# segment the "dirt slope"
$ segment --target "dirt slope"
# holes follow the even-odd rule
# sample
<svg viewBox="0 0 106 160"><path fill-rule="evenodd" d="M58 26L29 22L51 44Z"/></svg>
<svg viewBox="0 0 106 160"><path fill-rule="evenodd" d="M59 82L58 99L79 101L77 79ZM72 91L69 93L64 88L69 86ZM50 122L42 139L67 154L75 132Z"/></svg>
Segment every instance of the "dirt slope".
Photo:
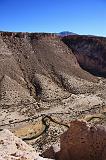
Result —
<svg viewBox="0 0 106 160"><path fill-rule="evenodd" d="M72 76L76 78L81 78L87 81L93 82L97 81L97 78L91 75L87 72L81 69L76 59L76 58L72 52L60 39L60 38L52 34L23 33L1 32L0 39L0 72L1 82L4 76L8 76L11 80L11 84L12 82L13 84L12 79L19 83L23 88L27 89L30 94L31 97L32 95L35 99L38 97L48 99L47 97L50 97L49 92L51 91L56 92L58 93L54 93L54 98L59 96L59 97L63 96L57 91L56 90L57 87L62 93L61 88L64 92L64 89L69 92L70 88L65 82L65 78L66 76L69 80L68 76ZM44 83L48 83L52 87L47 88L47 85ZM46 93L45 90L45 86L46 88Z"/></svg>

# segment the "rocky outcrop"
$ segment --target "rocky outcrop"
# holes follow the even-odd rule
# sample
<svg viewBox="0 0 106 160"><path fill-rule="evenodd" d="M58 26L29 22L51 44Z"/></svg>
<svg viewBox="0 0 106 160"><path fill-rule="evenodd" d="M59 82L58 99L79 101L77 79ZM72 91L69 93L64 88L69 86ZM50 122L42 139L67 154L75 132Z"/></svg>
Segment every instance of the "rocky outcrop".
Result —
<svg viewBox="0 0 106 160"><path fill-rule="evenodd" d="M55 38L58 36L56 34L52 33L35 33L21 32L0 32L0 35L6 37L6 36L12 38L28 38L28 37L32 39L39 39L44 37L47 38Z"/></svg>
<svg viewBox="0 0 106 160"><path fill-rule="evenodd" d="M29 146L24 142L20 139L15 136L8 130L4 130L0 131L0 160L47 160L49 159L40 157L38 153L36 153L36 152L33 148Z"/></svg>
<svg viewBox="0 0 106 160"><path fill-rule="evenodd" d="M48 158L55 156L53 157L57 160L105 160L106 158L106 128L102 126L93 126L89 125L85 122L81 121L74 121L70 123L70 128L61 136L60 145L60 151L56 152L55 152L53 147L52 147L44 152L43 155L45 157L50 157Z"/></svg>
<svg viewBox="0 0 106 160"><path fill-rule="evenodd" d="M80 36L77 35L73 36L68 36L63 38L63 40L73 51L81 67L87 70L95 75L97 75L101 76L106 77L106 38L93 36Z"/></svg>

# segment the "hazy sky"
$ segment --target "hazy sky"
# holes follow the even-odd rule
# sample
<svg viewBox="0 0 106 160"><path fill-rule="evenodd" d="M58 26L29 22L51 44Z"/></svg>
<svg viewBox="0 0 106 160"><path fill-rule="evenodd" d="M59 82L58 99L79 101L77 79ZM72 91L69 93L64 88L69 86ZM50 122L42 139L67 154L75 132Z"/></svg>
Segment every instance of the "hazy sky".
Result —
<svg viewBox="0 0 106 160"><path fill-rule="evenodd" d="M106 36L106 0L0 0L0 30L15 31L19 31L40 32L58 32L63 31L65 30L74 32L80 34L89 34Z"/></svg>

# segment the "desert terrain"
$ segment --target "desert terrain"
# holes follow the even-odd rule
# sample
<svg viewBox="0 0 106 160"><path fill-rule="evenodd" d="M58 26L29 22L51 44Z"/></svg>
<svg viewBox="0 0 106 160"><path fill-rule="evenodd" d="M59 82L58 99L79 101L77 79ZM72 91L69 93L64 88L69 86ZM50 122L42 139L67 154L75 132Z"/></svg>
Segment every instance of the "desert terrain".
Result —
<svg viewBox="0 0 106 160"><path fill-rule="evenodd" d="M99 125L106 126L106 51L106 38L89 36L81 36L75 35L63 37L50 33L33 33L11 32L0 32L0 128L2 133L4 130L13 136L13 134L31 146L44 157L49 158L53 158L55 157L50 157L44 152L52 146L59 146L55 147L58 151L60 142L60 137L64 132L68 134L72 130L75 134L80 131L75 132L71 125L74 121L77 129L78 124L82 126L79 122L76 126L76 121L85 123L85 122L92 126ZM65 160L64 155L65 153L61 151L61 160ZM64 148L67 142L63 142L64 137L62 140ZM101 160L105 160L105 155L104 154ZM106 140L105 133L104 136L103 142ZM60 160L59 155L56 155L58 160ZM69 127L71 128L68 132ZM66 160L68 160L68 156Z"/></svg>

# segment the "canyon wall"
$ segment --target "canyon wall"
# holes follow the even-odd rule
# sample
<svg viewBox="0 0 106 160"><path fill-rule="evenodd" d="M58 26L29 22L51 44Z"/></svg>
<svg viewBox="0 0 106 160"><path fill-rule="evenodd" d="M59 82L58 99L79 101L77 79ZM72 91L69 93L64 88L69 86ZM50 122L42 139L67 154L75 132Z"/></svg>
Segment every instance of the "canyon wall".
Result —
<svg viewBox="0 0 106 160"><path fill-rule="evenodd" d="M81 36L75 35L73 36L68 36L63 38L63 42L65 42L68 46L68 47L72 49L81 67L86 70L95 75L106 77L106 38L93 36Z"/></svg>

